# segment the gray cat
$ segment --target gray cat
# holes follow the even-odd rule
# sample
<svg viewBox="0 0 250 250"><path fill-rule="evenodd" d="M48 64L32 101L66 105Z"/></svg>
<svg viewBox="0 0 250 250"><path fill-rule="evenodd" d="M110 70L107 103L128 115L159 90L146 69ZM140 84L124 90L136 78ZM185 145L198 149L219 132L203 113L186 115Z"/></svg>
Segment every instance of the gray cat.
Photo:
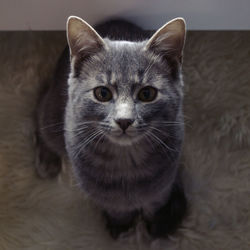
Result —
<svg viewBox="0 0 250 250"><path fill-rule="evenodd" d="M134 225L138 214L144 220L148 232L154 237L164 237L175 232L186 214L187 204L180 177L179 160L183 139L184 130L182 109L183 85L181 72L182 56L185 39L185 21L181 18L175 19L166 24L151 36L151 32L145 31L133 24L122 20L110 21L97 26L95 30L80 18L76 17L69 17L67 24L67 32L68 46L59 60L55 75L54 81L42 92L38 107L37 118L38 159L37 172L42 177L54 177L59 173L61 166L61 157L66 155L72 164L75 175L81 187L102 210L107 222L107 227L114 239Z"/></svg>

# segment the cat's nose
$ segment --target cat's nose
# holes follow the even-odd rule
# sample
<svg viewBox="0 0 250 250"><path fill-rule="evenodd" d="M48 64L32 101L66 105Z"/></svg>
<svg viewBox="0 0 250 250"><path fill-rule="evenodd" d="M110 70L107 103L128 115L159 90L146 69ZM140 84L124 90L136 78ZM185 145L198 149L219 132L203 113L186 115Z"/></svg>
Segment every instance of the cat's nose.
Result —
<svg viewBox="0 0 250 250"><path fill-rule="evenodd" d="M125 130L135 121L131 119L119 119L117 120L116 121L116 122L125 133Z"/></svg>

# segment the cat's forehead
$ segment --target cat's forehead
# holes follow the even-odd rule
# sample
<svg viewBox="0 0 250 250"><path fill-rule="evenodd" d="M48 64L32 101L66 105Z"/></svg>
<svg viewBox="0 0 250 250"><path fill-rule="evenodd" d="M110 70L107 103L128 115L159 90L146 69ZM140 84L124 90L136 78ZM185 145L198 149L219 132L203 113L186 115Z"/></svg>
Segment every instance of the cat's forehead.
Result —
<svg viewBox="0 0 250 250"><path fill-rule="evenodd" d="M118 81L124 81L134 83L142 82L145 77L145 73L148 68L153 66L153 62L154 60L150 54L145 51L145 46L146 42L140 42L118 41L114 41L106 40L107 47L108 47L103 58L102 68L101 70L106 79L109 83L113 84Z"/></svg>
<svg viewBox="0 0 250 250"><path fill-rule="evenodd" d="M114 41L106 40L107 48L105 51L105 58L106 58L105 62L107 66L112 66L113 68L117 67L128 68L133 64L133 68L139 67L139 66L143 67L146 60L145 54L144 50L145 44L144 42L140 42L120 41Z"/></svg>

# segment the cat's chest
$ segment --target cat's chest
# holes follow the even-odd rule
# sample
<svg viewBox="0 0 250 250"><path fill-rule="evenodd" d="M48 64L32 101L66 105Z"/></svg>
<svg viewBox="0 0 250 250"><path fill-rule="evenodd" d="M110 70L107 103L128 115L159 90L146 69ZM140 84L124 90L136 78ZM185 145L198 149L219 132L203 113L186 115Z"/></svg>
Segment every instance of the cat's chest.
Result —
<svg viewBox="0 0 250 250"><path fill-rule="evenodd" d="M88 154L88 160L95 169L100 173L95 172L98 174L104 175L108 178L117 176L123 177L127 176L129 178L141 173L143 171L145 171L145 166L148 165L149 154L144 144L139 147L117 147L110 145L103 145L103 147L95 150L90 150Z"/></svg>
<svg viewBox="0 0 250 250"><path fill-rule="evenodd" d="M97 151L93 152L93 159L98 165L98 163L103 165L107 167L114 167L122 169L127 168L133 168L137 166L140 166L146 160L147 156L147 155L143 147L139 148L133 147L126 148L111 146L110 145L108 146L102 150Z"/></svg>

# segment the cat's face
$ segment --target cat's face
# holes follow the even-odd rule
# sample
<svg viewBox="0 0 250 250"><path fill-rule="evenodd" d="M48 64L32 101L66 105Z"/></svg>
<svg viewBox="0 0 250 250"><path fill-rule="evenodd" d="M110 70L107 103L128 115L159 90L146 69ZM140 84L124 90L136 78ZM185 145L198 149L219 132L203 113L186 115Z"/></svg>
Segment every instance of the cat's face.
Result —
<svg viewBox="0 0 250 250"><path fill-rule="evenodd" d="M182 82L180 70L181 53L184 42L176 38L171 40L168 35L162 35L162 29L148 41L138 42L112 41L100 38L94 31L84 24L82 28L78 22L81 32L85 34L85 38L81 40L74 27L72 34L69 28L68 38L71 51L71 73L69 79L69 97L66 112L66 133L73 143L85 146L94 141L97 145L101 139L106 139L116 145L125 146L137 143L155 140L159 142L167 134L171 136L171 126L168 132L168 125L176 126L180 123L182 92ZM179 51L170 47L171 43L179 43ZM168 38L168 43L163 42ZM162 41L164 44L160 48Z"/></svg>
<svg viewBox="0 0 250 250"><path fill-rule="evenodd" d="M69 98L71 102L70 111L75 124L71 131L77 131L86 126L88 132L92 133L96 133L100 132L99 137L103 135L112 142L121 145L129 145L138 142L142 139L146 139L166 127L166 121L175 122L179 109L182 95L179 76L173 77L172 70L170 66L159 57L145 50L145 43L115 42L104 39L107 47L85 62L84 64L78 65L79 69L76 75L70 81L70 94Z"/></svg>

